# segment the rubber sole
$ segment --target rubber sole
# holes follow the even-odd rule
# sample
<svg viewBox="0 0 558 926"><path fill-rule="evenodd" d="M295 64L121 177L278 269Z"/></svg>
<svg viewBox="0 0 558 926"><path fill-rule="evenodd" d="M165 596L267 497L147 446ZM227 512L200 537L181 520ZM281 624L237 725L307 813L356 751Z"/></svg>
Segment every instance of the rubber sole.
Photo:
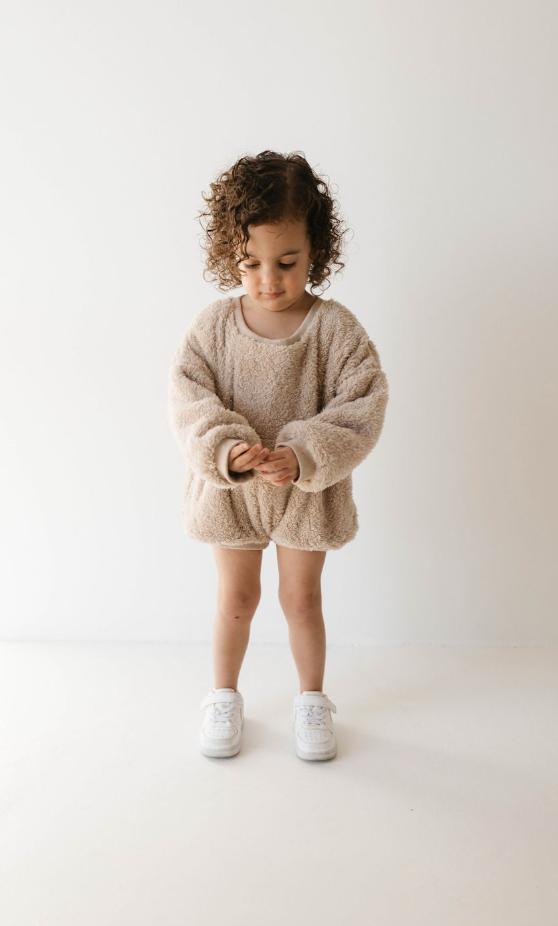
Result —
<svg viewBox="0 0 558 926"><path fill-rule="evenodd" d="M210 757L222 758L231 757L237 754L240 750L241 746L240 744L232 749L230 747L226 750L220 750L202 745L200 743L200 750L203 755Z"/></svg>
<svg viewBox="0 0 558 926"><path fill-rule="evenodd" d="M299 749L298 743L295 743L295 750L298 757L302 759L311 761L322 760L327 760L335 757L337 753L337 748L335 745L329 752L318 754L307 753Z"/></svg>

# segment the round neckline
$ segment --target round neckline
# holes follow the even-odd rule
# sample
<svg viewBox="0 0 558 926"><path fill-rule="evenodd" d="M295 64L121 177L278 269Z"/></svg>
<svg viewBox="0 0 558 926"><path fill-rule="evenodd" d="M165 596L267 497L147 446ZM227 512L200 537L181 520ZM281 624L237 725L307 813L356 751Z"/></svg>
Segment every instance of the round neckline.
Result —
<svg viewBox="0 0 558 926"><path fill-rule="evenodd" d="M243 335L258 341L279 346L292 344L300 340L312 322L320 306L324 301L318 295L298 329L291 336L284 338L268 338L260 335L250 329L246 323L242 311L241 300L241 296L232 297L234 305L234 316L238 330Z"/></svg>

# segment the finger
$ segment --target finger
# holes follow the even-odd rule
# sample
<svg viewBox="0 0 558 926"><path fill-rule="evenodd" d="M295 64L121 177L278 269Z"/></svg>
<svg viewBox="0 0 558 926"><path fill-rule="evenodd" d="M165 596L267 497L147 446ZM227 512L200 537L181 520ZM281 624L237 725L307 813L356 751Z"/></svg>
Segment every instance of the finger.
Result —
<svg viewBox="0 0 558 926"><path fill-rule="evenodd" d="M261 447L261 444L251 447L250 444L242 444L239 446L232 449L237 450L239 456L243 456L247 460L253 460L261 451L256 447Z"/></svg>
<svg viewBox="0 0 558 926"><path fill-rule="evenodd" d="M254 467L258 467L266 464L267 462L266 453L265 449L257 455L258 456L253 458L254 461L253 464Z"/></svg>
<svg viewBox="0 0 558 926"><path fill-rule="evenodd" d="M261 444L256 444L251 453L251 458L254 459L257 457L262 457L266 454L267 448L262 448Z"/></svg>
<svg viewBox="0 0 558 926"><path fill-rule="evenodd" d="M272 482L277 482L283 480L289 480L294 477L290 471L280 470L269 474L260 471L262 476L263 476Z"/></svg>
<svg viewBox="0 0 558 926"><path fill-rule="evenodd" d="M249 445L245 445L243 450L241 447L241 455L243 455L246 461L250 461L255 459L262 451L261 449L261 445L256 445L251 449Z"/></svg>
<svg viewBox="0 0 558 926"><path fill-rule="evenodd" d="M263 460L255 466L260 473L268 475L276 471L269 469L267 465L267 461Z"/></svg>

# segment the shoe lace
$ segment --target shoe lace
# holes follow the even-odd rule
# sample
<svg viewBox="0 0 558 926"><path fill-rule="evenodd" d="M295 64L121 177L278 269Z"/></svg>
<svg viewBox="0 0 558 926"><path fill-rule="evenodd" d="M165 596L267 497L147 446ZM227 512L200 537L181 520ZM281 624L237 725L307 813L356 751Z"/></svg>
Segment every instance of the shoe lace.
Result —
<svg viewBox="0 0 558 926"><path fill-rule="evenodd" d="M214 703L212 712L211 721L213 723L231 723L233 718L235 707L235 702L220 702L218 703Z"/></svg>
<svg viewBox="0 0 558 926"><path fill-rule="evenodd" d="M301 705L300 707L302 722L314 725L315 726L326 726L326 713L327 708L323 706L313 705Z"/></svg>

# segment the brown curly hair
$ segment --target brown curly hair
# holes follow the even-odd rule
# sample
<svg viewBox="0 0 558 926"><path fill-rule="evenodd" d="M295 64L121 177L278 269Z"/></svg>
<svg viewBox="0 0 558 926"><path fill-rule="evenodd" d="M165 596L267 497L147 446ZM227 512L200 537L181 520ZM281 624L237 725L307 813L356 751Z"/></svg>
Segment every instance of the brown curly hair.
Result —
<svg viewBox="0 0 558 926"><path fill-rule="evenodd" d="M255 156L241 156L230 169L223 171L211 185L211 194L201 194L209 208L196 216L207 234L200 244L207 254L203 279L219 280L218 290L225 291L238 287L242 282L238 264L245 259L249 225L274 224L285 221L305 221L311 245L309 279L312 288L328 283L332 265L338 265L338 273L345 265L340 259L343 235L348 230L338 213L338 205L324 179L313 170L301 152L294 152L286 155L266 150ZM205 216L208 220L205 228L202 220Z"/></svg>

